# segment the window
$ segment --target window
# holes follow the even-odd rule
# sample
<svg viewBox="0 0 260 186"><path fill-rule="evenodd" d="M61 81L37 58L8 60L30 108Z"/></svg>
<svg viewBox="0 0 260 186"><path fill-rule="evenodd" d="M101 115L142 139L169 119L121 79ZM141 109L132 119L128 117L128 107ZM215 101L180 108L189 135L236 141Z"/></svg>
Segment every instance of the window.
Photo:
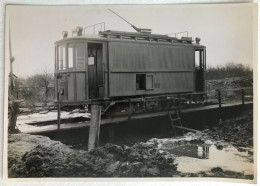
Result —
<svg viewBox="0 0 260 186"><path fill-rule="evenodd" d="M195 51L195 65L197 68L200 64L200 51Z"/></svg>
<svg viewBox="0 0 260 186"><path fill-rule="evenodd" d="M59 70L63 70L66 69L66 54L65 49L66 51L65 45L62 45L58 46L58 56Z"/></svg>
<svg viewBox="0 0 260 186"><path fill-rule="evenodd" d="M68 46L68 68L73 68L73 46L74 45L70 44Z"/></svg>
<svg viewBox="0 0 260 186"><path fill-rule="evenodd" d="M95 65L95 57L93 53L95 53L95 49L90 49L90 51L88 57L88 65Z"/></svg>
<svg viewBox="0 0 260 186"><path fill-rule="evenodd" d="M84 43L77 43L76 45L75 43L76 58L76 68L79 69L85 69L85 47Z"/></svg>
<svg viewBox="0 0 260 186"><path fill-rule="evenodd" d="M146 74L136 74L136 90L145 90L146 88Z"/></svg>
<svg viewBox="0 0 260 186"><path fill-rule="evenodd" d="M146 90L150 90L153 89L153 75L149 74L147 74L146 77Z"/></svg>
<svg viewBox="0 0 260 186"><path fill-rule="evenodd" d="M200 69L204 68L204 51L202 50L196 50L195 53L195 65L196 69L198 66Z"/></svg>

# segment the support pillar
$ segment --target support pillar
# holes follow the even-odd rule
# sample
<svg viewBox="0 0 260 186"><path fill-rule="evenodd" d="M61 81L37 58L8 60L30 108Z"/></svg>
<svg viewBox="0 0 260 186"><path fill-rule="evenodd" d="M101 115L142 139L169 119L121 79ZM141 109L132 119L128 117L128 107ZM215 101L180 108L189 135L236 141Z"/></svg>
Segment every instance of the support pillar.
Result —
<svg viewBox="0 0 260 186"><path fill-rule="evenodd" d="M89 151L99 146L99 137L100 129L101 111L101 107L97 105L91 105L91 118L90 123L89 134L88 151Z"/></svg>
<svg viewBox="0 0 260 186"><path fill-rule="evenodd" d="M17 101L11 101L10 105L9 106L10 111L9 120L8 131L11 133L15 131L16 123L19 110L19 102Z"/></svg>
<svg viewBox="0 0 260 186"><path fill-rule="evenodd" d="M57 95L58 101L58 105L57 118L57 129L58 133L60 130L60 126L61 122L60 117L61 105L60 100L59 96L60 98L59 91Z"/></svg>
<svg viewBox="0 0 260 186"><path fill-rule="evenodd" d="M219 110L219 123L221 123L223 118L221 117L223 117L222 112L222 103L221 96L221 92L222 91L218 90L218 96Z"/></svg>
<svg viewBox="0 0 260 186"><path fill-rule="evenodd" d="M242 105L244 105L245 104L244 95L245 94L244 89L241 89L241 93Z"/></svg>

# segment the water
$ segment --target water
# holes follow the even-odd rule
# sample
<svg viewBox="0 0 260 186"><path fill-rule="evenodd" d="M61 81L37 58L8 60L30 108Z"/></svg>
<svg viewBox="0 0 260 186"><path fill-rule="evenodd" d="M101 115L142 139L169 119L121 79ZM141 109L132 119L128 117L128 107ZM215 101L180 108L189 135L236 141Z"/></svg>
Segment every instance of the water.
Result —
<svg viewBox="0 0 260 186"><path fill-rule="evenodd" d="M235 147L231 146L225 147L221 150L217 149L215 145L208 145L208 146L197 144L188 144L184 145L180 145L170 148L165 150L175 155L176 155L175 163L179 164L177 170L184 173L197 173L201 171L209 171L213 168L220 167L224 170L226 170L244 173L246 175L252 175L254 172L253 155L248 154L248 150L253 150L249 148L246 152L239 152Z"/></svg>

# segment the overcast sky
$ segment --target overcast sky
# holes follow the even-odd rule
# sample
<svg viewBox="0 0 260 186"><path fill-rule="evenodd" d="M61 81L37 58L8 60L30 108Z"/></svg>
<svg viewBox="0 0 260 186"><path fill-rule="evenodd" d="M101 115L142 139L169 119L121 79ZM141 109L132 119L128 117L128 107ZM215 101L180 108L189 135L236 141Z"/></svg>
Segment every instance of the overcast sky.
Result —
<svg viewBox="0 0 260 186"><path fill-rule="evenodd" d="M151 28L153 34L167 34L175 32L188 31L190 37L201 37L201 44L207 46L207 64L211 66L222 65L228 62L241 63L253 67L253 6L249 4L215 5L160 5L118 6L91 5L87 6L23 6L9 5L7 8L6 24L10 21L11 25L12 47L12 53L15 58L14 67L14 73L20 77L25 77L42 71L42 69L48 67L52 73L54 69L54 42L62 38L62 31L67 30L71 36L71 30L79 26L85 27L100 22L106 22L106 30L134 31L129 25L106 9L110 8L136 26L143 28ZM9 45L8 38L5 47L5 58L7 67L9 67ZM8 36L8 25L6 28L6 39Z"/></svg>

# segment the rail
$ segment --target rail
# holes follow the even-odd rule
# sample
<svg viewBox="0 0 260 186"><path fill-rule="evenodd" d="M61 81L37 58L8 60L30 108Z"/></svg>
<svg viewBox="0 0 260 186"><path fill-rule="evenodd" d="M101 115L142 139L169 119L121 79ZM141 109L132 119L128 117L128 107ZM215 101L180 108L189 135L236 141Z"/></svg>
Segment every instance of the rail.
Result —
<svg viewBox="0 0 260 186"><path fill-rule="evenodd" d="M97 23L86 27L84 27L84 34L86 34L86 30L91 28L92 26L93 28L93 34L95 34L96 30L96 26L101 25L101 30L98 31L105 31L105 22L99 22L101 23Z"/></svg>
<svg viewBox="0 0 260 186"><path fill-rule="evenodd" d="M174 33L174 37L176 37L178 34L185 33L187 34L186 38L187 36L188 38L188 31L182 31L184 32L171 33L166 35L170 36L168 35L173 35Z"/></svg>

